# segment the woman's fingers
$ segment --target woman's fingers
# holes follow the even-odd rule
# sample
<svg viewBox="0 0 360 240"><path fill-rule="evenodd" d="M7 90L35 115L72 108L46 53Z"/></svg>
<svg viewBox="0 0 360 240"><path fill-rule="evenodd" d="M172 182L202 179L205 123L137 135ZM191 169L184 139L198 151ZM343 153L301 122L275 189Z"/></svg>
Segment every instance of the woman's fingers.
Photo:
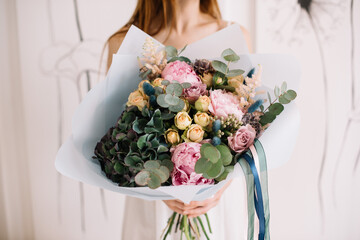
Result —
<svg viewBox="0 0 360 240"><path fill-rule="evenodd" d="M211 209L217 205L218 203L218 201L214 201L203 207L199 207L195 209L191 210L190 209L188 213L184 213L187 214L189 218L192 218L197 217L206 213Z"/></svg>

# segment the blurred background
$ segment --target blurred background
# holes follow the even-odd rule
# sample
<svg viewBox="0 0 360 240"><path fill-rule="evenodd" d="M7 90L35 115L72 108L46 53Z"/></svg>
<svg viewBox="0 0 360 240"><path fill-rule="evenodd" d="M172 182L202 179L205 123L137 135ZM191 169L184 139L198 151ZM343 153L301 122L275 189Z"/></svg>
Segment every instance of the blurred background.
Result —
<svg viewBox="0 0 360 240"><path fill-rule="evenodd" d="M0 115L0 239L120 239L123 218L124 196L71 180L58 174L54 167L55 156L62 143L71 133L71 117L77 106L88 90L105 77L100 62L104 42L129 19L136 4L136 0L0 0ZM259 53L281 53L292 54L299 59L302 69L302 79L297 102L300 109L302 121L296 148L291 159L283 166L269 172L269 188L271 212L271 239L360 239L360 142L358 138L360 134L360 0L219 0L221 11L224 19L237 22L249 29L255 51Z"/></svg>

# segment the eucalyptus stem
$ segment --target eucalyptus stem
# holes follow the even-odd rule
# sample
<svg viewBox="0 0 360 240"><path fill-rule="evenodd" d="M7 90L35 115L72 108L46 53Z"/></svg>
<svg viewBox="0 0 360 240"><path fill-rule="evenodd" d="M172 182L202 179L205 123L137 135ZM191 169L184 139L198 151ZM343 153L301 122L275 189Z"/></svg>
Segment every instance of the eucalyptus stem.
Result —
<svg viewBox="0 0 360 240"><path fill-rule="evenodd" d="M210 222L208 216L206 212L205 215L207 222L210 234L211 233L212 233Z"/></svg>
<svg viewBox="0 0 360 240"><path fill-rule="evenodd" d="M229 69L229 65L231 61L228 61L227 66L225 73L225 77L228 73Z"/></svg>
<svg viewBox="0 0 360 240"><path fill-rule="evenodd" d="M200 239L200 235L199 228L197 223L196 218L191 219L193 220L194 226L194 231L198 238L199 239Z"/></svg>
<svg viewBox="0 0 360 240"><path fill-rule="evenodd" d="M204 226L200 217L197 217L198 220L202 229L203 233L204 233L206 238L208 239L206 240L210 240L210 238L208 236Z"/></svg>
<svg viewBox="0 0 360 240"><path fill-rule="evenodd" d="M275 100L271 102L267 108L263 111L265 114L266 110L268 110L270 106L274 104L278 99L277 97Z"/></svg>
<svg viewBox="0 0 360 240"><path fill-rule="evenodd" d="M176 233L179 228L181 220L181 216L183 215L179 214L177 220L177 222L175 227L175 231Z"/></svg>

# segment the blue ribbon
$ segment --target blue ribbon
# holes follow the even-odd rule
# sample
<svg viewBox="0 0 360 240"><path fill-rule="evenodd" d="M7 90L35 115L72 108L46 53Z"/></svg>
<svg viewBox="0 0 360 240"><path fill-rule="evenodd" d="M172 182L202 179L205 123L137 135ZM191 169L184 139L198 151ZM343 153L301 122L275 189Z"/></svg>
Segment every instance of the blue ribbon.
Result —
<svg viewBox="0 0 360 240"><path fill-rule="evenodd" d="M256 195L254 191L254 195L255 208L259 221L259 232L258 239L260 240L264 240L265 234L265 218L263 200L262 192L261 188L260 179L253 158L251 157L247 154L243 154L244 155L242 157L246 160L250 167L252 173L254 177L254 180L256 193Z"/></svg>

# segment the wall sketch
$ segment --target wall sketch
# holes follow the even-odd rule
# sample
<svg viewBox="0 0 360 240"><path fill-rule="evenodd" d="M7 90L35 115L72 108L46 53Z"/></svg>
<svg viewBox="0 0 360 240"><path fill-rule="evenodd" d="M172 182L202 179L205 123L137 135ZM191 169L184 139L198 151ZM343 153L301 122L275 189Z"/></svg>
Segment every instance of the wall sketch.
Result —
<svg viewBox="0 0 360 240"><path fill-rule="evenodd" d="M64 84L69 84L69 81L75 87L78 101L76 105L80 103L85 95L94 85L101 76L104 76L104 73L99 72L100 54L97 50L102 48L104 43L100 40L86 39L82 31L78 4L77 0L73 0L73 4L76 28L78 36L78 40L73 42L62 41L58 41L55 37L56 28L54 24L52 0L47 0L47 11L49 23L50 43L43 51L40 58L40 67L42 72L57 82L57 97L59 117L58 122L58 146L60 147L64 141L63 136L65 136L64 129L64 110L67 106L63 102L69 93L64 90ZM84 188L83 183L79 182L79 187L81 219L80 218L82 232L85 232L85 211L84 207L85 203ZM60 224L62 220L61 213L61 195L63 191L61 181L62 176L57 172L58 218ZM103 188L98 190L101 197L103 212L105 219L107 216L107 211L104 192Z"/></svg>
<svg viewBox="0 0 360 240"><path fill-rule="evenodd" d="M329 187L328 182L332 182L330 187L333 194L332 199L334 207L336 208L336 181L338 181L337 173L341 164L354 166L351 174L355 175L360 159L360 144L357 143L356 149L352 149L356 152L355 162L351 159L344 159L343 152L348 142L352 141L349 137L349 133L353 129L354 125L359 123L360 117L359 118L360 108L358 103L359 79L355 75L355 37L354 14L354 0L342 1L344 0L298 0L294 1L282 0L274 0L268 3L268 10L270 18L275 24L269 27L277 41L285 41L284 34L288 34L288 46L301 45L305 33L313 34L315 39L314 43L319 51L321 63L323 94L324 97L323 102L328 103L329 99L329 60L325 58L326 52L325 47L332 42L335 32L340 28L344 28L349 20L351 39L350 55L351 69L351 88L348 94L350 95L351 101L348 112L350 113L346 123L341 142L337 150L338 156L329 156L329 142L332 130L329 124L330 118L330 104L324 104L324 124L320 126L324 128L322 152L317 180L318 197L323 229L325 219L324 214L325 210L324 203L325 200L324 195L325 189ZM330 164L329 159L336 157L336 161L332 178L330 181L324 179L325 166ZM350 12L350 20L345 16Z"/></svg>

